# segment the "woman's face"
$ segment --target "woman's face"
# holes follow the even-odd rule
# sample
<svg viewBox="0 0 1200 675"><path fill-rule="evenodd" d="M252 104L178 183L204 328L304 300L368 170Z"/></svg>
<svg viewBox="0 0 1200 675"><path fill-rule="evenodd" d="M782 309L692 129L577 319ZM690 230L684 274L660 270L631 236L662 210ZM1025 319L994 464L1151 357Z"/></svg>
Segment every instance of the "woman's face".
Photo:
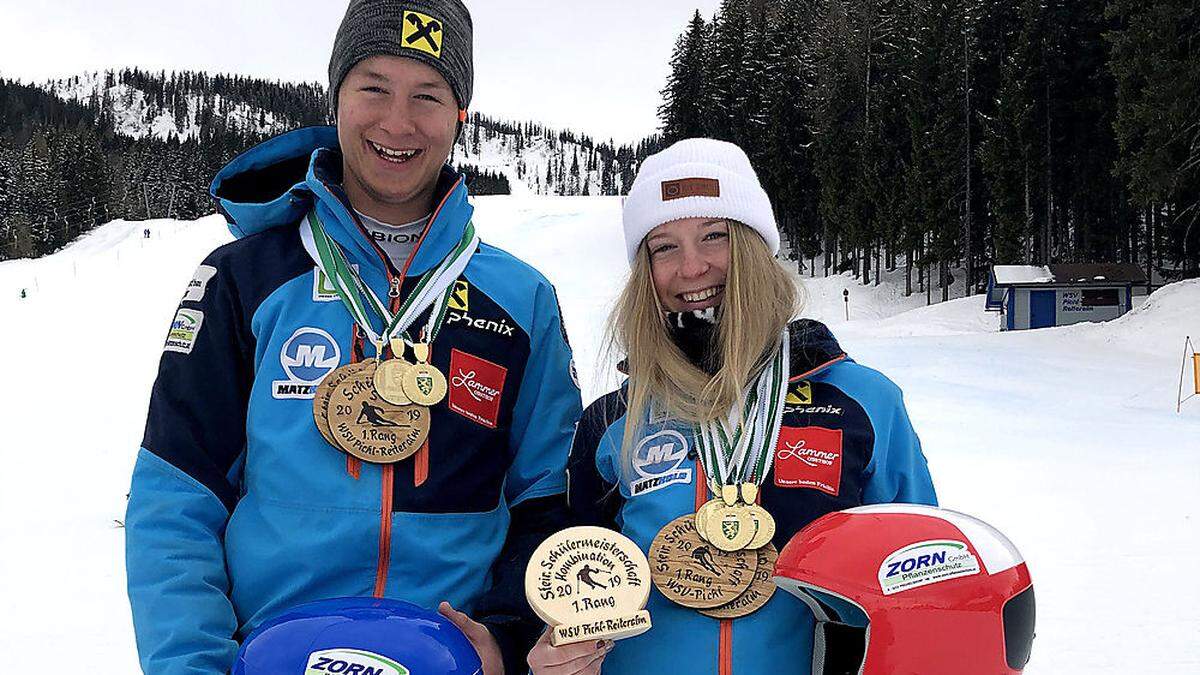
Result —
<svg viewBox="0 0 1200 675"><path fill-rule="evenodd" d="M723 299L730 257L729 222L723 219L705 218L688 218L661 224L648 234L645 241L649 251L652 277L659 300L668 311L678 312L697 310L720 305Z"/></svg>

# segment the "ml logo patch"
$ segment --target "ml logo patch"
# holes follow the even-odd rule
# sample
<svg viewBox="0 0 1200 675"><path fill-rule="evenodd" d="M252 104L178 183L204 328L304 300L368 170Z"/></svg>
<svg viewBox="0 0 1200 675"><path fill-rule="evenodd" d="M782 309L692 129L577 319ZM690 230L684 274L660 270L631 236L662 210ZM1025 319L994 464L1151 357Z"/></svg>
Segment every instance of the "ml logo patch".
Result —
<svg viewBox="0 0 1200 675"><path fill-rule="evenodd" d="M456 349L452 349L450 369L449 405L450 409L488 428L497 428L499 411L507 371L505 367Z"/></svg>
<svg viewBox="0 0 1200 675"><path fill-rule="evenodd" d="M835 496L839 494L842 469L843 443L843 434L841 430L828 429L820 427L781 427L774 467L774 482L776 486L787 488L809 488Z"/></svg>
<svg viewBox="0 0 1200 675"><path fill-rule="evenodd" d="M444 30L442 22L428 15L413 11L405 11L404 15L402 35L402 46L427 53L437 58L441 58Z"/></svg>
<svg viewBox="0 0 1200 675"><path fill-rule="evenodd" d="M691 467L680 468L688 456L689 444L687 440L680 432L672 430L664 430L641 439L631 456L633 468L638 476L630 483L630 492L632 496L649 493L677 483L691 483L693 472Z"/></svg>
<svg viewBox="0 0 1200 675"><path fill-rule="evenodd" d="M272 394L275 399L313 399L317 387L323 378L338 367L340 360L340 348L334 339L326 332L317 328L306 327L298 329L281 347L280 358L281 365L288 379L273 382Z"/></svg>

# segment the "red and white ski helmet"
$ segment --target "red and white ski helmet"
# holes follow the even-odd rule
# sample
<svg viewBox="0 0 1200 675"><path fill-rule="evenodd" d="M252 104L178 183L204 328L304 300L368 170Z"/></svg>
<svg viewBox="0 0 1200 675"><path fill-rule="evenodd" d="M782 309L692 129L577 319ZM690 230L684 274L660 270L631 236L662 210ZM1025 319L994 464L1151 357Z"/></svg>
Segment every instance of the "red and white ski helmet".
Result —
<svg viewBox="0 0 1200 675"><path fill-rule="evenodd" d="M977 518L950 510L918 505L890 504L855 508L825 515L798 532L781 552L775 570L775 584L800 598L812 609L818 621L813 668L814 675L846 672L870 675L1012 675L1021 672L1029 660L1034 632L1035 605L1032 582L1023 557L1005 535ZM847 631L857 631L857 638L846 639Z"/></svg>

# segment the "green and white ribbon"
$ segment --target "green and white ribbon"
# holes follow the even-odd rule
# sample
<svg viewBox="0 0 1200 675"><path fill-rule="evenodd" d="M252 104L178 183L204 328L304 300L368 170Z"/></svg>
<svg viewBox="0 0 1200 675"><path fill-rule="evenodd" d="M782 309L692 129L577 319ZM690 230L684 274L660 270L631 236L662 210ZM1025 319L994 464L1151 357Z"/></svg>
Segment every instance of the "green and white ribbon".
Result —
<svg viewBox="0 0 1200 675"><path fill-rule="evenodd" d="M736 403L725 417L697 425L695 437L711 490L719 494L721 486L750 482L759 485L764 481L777 443L782 420L790 363L789 335L785 328L778 347L770 362L747 387L740 399L740 405Z"/></svg>
<svg viewBox="0 0 1200 675"><path fill-rule="evenodd" d="M351 266L339 245L329 236L314 209L301 223L300 232L305 249L328 280L351 315L374 345L384 345L397 336L411 343L412 339L407 332L412 323L427 309L434 305L421 337L426 342L432 342L444 321L455 281L463 272L479 245L480 240L472 223L468 223L460 240L453 250L434 268L422 275L413 290L402 302L397 313L393 314L388 307L362 279L356 270ZM371 312L382 322L382 331L376 331ZM399 290L394 284L393 294Z"/></svg>

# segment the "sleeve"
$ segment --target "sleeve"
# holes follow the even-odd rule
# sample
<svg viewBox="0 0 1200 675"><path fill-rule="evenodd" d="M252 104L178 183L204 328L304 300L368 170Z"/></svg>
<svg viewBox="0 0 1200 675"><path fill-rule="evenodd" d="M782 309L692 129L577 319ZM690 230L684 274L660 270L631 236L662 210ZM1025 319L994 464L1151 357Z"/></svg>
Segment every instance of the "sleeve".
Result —
<svg viewBox="0 0 1200 675"><path fill-rule="evenodd" d="M505 544L493 570L493 585L480 600L476 609L477 620L489 628L499 645L504 658L505 670L510 675L527 671L526 657L544 626L527 605L524 592L524 572L532 553L548 536L567 526L565 468L573 431L581 413L580 390L575 381L572 354L552 287L544 283L539 287L530 342L530 355L520 385L510 435L510 445L514 450L513 461L506 478L505 495L510 507L510 524Z"/></svg>
<svg viewBox="0 0 1200 675"><path fill-rule="evenodd" d="M867 477L863 498L863 504L896 503L910 503L937 506L937 497L919 439L911 424L899 388L892 385L895 393L894 402L882 428L876 428L874 453L866 471Z"/></svg>
<svg viewBox="0 0 1200 675"><path fill-rule="evenodd" d="M225 674L232 664L238 646L234 636L239 624L230 600L223 539L225 527L238 495L238 472L245 442L244 420L252 376L252 349L231 281L208 261L198 270L172 321L151 397L146 429L133 474L125 524L127 583L142 671L150 675Z"/></svg>
<svg viewBox="0 0 1200 675"><path fill-rule="evenodd" d="M620 530L618 519L624 500L616 483L616 472L611 470L606 473L602 470L598 458L602 444L611 427L624 417L624 389L611 393L592 403L584 413L575 434L568 463L568 506L571 525L591 525Z"/></svg>

